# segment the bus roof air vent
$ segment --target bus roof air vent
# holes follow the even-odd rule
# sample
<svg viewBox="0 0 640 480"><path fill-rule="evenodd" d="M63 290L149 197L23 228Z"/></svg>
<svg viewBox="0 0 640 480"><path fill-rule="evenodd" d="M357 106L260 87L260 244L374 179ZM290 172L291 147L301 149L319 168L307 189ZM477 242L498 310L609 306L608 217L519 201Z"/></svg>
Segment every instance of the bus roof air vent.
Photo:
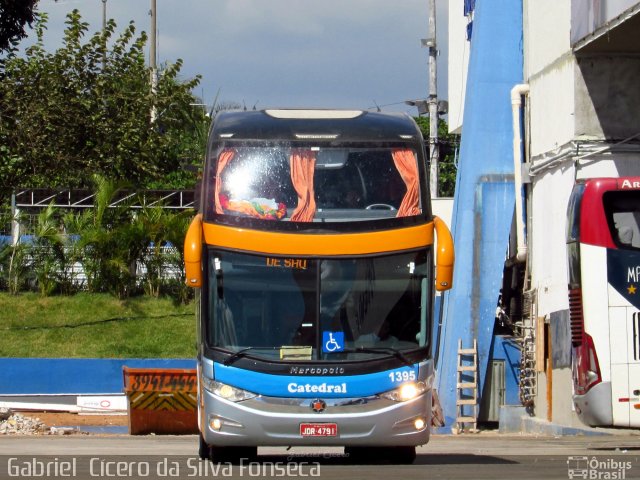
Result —
<svg viewBox="0 0 640 480"><path fill-rule="evenodd" d="M296 133L295 136L297 139L312 140L329 140L338 138L339 134L300 134Z"/></svg>
<svg viewBox="0 0 640 480"><path fill-rule="evenodd" d="M269 109L264 112L273 118L286 119L352 119L361 116L364 112L360 110L312 110L290 109Z"/></svg>

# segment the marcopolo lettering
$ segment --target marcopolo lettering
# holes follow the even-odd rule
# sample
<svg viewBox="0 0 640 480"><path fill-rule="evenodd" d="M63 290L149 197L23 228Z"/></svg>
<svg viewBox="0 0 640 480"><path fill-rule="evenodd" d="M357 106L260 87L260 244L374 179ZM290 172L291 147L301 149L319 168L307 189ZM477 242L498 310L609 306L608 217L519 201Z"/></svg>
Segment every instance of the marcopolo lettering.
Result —
<svg viewBox="0 0 640 480"><path fill-rule="evenodd" d="M344 367L308 367L292 366L290 370L290 374L297 375L341 375L345 373Z"/></svg>
<svg viewBox="0 0 640 480"><path fill-rule="evenodd" d="M347 383L335 384L329 384L325 383L319 384L298 384L293 382L288 384L288 391L291 393L347 393Z"/></svg>

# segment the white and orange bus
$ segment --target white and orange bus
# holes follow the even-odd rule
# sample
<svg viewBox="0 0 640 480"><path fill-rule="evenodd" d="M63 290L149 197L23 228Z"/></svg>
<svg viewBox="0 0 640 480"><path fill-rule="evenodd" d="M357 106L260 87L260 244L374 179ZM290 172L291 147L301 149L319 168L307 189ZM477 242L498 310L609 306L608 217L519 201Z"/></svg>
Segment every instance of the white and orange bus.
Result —
<svg viewBox="0 0 640 480"><path fill-rule="evenodd" d="M622 178L593 178L576 183L569 201L567 239L572 350L572 362L574 386L574 404L579 417L587 425L598 426L640 427L640 177Z"/></svg>
<svg viewBox="0 0 640 480"><path fill-rule="evenodd" d="M434 291L451 288L453 253L452 237L443 222L431 215L423 138L415 122L407 115L341 110L266 110L222 113L215 118L211 131L204 170L200 211L188 231L185 247L187 282L197 289L200 456L216 460L246 458L256 454L256 446L345 446L350 454L374 454L372 448L396 462L413 462L416 447L429 440L433 367L431 338Z"/></svg>

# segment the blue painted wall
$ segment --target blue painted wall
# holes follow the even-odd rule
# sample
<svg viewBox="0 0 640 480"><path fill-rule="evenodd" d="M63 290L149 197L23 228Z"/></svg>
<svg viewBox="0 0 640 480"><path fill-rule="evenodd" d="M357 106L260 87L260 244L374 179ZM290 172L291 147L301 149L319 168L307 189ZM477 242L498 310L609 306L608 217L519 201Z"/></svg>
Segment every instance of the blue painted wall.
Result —
<svg viewBox="0 0 640 480"><path fill-rule="evenodd" d="M477 338L479 351L480 393L483 386L492 340L495 315L514 207L512 132L510 92L514 85L522 83L523 56L522 51L522 0L479 0L475 6L473 31L464 110L464 118L452 224L456 253L453 290L448 293L445 299L444 321L440 338L440 351L436 382L447 425L455 423L456 409L457 349L458 339L462 339L463 347L471 347L473 338Z"/></svg>
<svg viewBox="0 0 640 480"><path fill-rule="evenodd" d="M519 348L513 341L511 337L499 336L495 336L491 345L490 356L491 360L504 360L505 364L505 392L504 405L520 405L519 392L519 374L521 353Z"/></svg>
<svg viewBox="0 0 640 480"><path fill-rule="evenodd" d="M67 394L71 395L118 394L123 393L123 377L122 370L123 366L134 368L196 368L195 359L76 359L0 358L0 395L38 395Z"/></svg>

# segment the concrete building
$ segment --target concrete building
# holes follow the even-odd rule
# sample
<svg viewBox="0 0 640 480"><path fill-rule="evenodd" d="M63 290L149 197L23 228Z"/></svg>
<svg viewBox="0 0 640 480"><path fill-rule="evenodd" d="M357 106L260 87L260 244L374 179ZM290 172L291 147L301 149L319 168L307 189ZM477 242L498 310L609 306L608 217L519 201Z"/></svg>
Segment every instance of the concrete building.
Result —
<svg viewBox="0 0 640 480"><path fill-rule="evenodd" d="M502 318L515 325L513 340L523 353L520 363L531 371L518 370L519 397L532 417L564 426L582 427L572 403L571 339L566 238L568 201L574 184L582 178L640 176L640 10L640 2L631 0L524 0L516 2L449 1L449 130L462 134L461 178L488 161L482 154L483 135L495 138L495 155L501 156L502 180L514 189L511 195L505 194L496 219L483 209L474 229L469 230L477 242L487 237L487 231L501 231L493 237L504 254L501 258L458 250L464 232L464 212L478 207L457 190L452 231L458 232L456 250L464 258L455 268L465 268L464 255L471 257L470 265L484 262L499 263L503 281L479 294L479 302L469 304L468 317L477 316L475 331L463 318L463 312L450 306L445 311L445 324L449 324L449 338L441 341L443 351L458 338L469 340L464 328L474 333L480 345L480 385L482 389L493 356L487 346L495 341L481 338L489 334L495 339ZM451 399L451 366L442 365L440 383L445 411L456 409ZM515 95L517 102L513 119L494 112L511 108L511 93L504 87L511 80L511 88L521 84ZM522 194L522 226L513 220L515 199ZM517 42L513 56L501 58L502 42ZM479 134L473 124L484 121L494 130ZM522 148L514 133L515 118L521 121ZM497 312L473 311L484 303L498 307ZM487 284L487 276L475 277L468 272L470 290L476 280ZM504 154L505 135L514 146L513 153ZM509 66L518 69L520 78L504 73ZM465 274L456 270L454 286L459 279ZM477 98L488 95L490 99L484 103ZM504 23L512 23L507 36ZM503 96L499 99L490 92L498 92ZM476 56L485 58L479 66ZM473 108L473 102L481 104L481 108ZM480 239L478 225L484 230ZM455 356L451 346L448 357Z"/></svg>

